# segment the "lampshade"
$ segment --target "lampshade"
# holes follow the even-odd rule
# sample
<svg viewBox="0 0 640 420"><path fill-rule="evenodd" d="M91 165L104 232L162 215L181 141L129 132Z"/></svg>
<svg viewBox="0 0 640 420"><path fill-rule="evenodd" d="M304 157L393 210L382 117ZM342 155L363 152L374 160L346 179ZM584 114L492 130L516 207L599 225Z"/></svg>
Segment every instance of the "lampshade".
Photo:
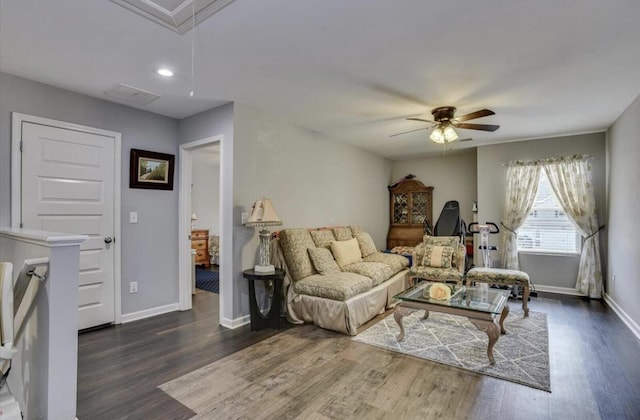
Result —
<svg viewBox="0 0 640 420"><path fill-rule="evenodd" d="M449 125L447 125L444 129L443 131L445 140L448 142L451 142L459 138L458 137L458 136L454 129Z"/></svg>
<svg viewBox="0 0 640 420"><path fill-rule="evenodd" d="M245 226L255 226L259 227L270 226L278 226L282 225L282 222L277 215L274 210L270 199L262 198L254 203L251 215L250 215L245 224Z"/></svg>
<svg viewBox="0 0 640 420"><path fill-rule="evenodd" d="M444 135L443 131L440 127L436 127L432 132L430 135L430 138L433 142L438 143L444 143L445 138Z"/></svg>

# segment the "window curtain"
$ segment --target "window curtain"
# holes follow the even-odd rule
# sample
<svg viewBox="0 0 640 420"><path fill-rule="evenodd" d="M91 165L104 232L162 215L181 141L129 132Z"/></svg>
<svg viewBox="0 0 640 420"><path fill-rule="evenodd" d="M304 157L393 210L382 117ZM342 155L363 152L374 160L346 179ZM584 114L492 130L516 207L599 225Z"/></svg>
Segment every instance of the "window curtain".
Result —
<svg viewBox="0 0 640 420"><path fill-rule="evenodd" d="M592 298L601 298L602 290L602 277L600 255L600 249L598 233L599 230L593 189L591 167L588 156L582 155L555 159L545 160L544 169L554 192L563 209L569 218L574 224L584 239L581 255L576 286L578 291Z"/></svg>
<svg viewBox="0 0 640 420"><path fill-rule="evenodd" d="M505 268L510 269L518 270L519 266L517 244L517 231L521 226L530 212L536 197L538 188L538 183L540 175L540 166L535 162L518 161L508 162L507 177L507 186L505 208L502 220L503 229L502 246L502 255Z"/></svg>

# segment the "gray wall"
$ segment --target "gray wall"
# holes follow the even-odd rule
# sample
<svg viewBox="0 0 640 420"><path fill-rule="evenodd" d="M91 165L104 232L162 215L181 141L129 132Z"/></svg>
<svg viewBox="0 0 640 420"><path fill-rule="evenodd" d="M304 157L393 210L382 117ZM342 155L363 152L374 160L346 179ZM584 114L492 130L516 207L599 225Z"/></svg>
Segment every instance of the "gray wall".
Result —
<svg viewBox="0 0 640 420"><path fill-rule="evenodd" d="M506 162L518 159L537 159L566 156L577 154L588 154L594 157L592 163L594 191L599 222L604 224L606 207L606 179L605 175L606 159L604 133L590 134L535 140L479 147L477 153L478 209L478 218L479 222L490 221L498 224L503 217L506 186ZM556 256L520 253L521 268L528 272L534 284L574 289L578 270L579 256ZM490 243L500 247L500 235L490 235ZM606 234L601 234L601 243L603 247L603 256L606 245ZM491 254L494 261L501 259L498 251ZM499 267L503 263L498 261Z"/></svg>
<svg viewBox="0 0 640 420"><path fill-rule="evenodd" d="M176 120L53 87L0 72L0 224L8 226L10 222L10 210L11 112L19 112L118 132L122 133L122 199L121 203L122 237L118 239L121 246L122 268L122 313L126 314L177 302L178 289L177 250L177 226L178 196L177 181L173 191L160 191L136 189L129 189L129 155L131 147L173 154L177 151L176 140L179 126ZM128 224L130 210L139 213L139 224ZM138 281L139 293L128 294L129 281Z"/></svg>
<svg viewBox="0 0 640 420"><path fill-rule="evenodd" d="M391 161L391 173L393 181L410 173L415 174L416 178L428 186L433 186L433 224L437 221L444 205L448 201L455 200L459 202L461 218L468 223L472 221L472 203L477 200L477 172L476 149L471 149L441 156L395 161Z"/></svg>
<svg viewBox="0 0 640 420"><path fill-rule="evenodd" d="M609 240L608 259L608 274L606 284L606 293L626 314L635 324L636 334L640 333L640 306L637 301L640 296L640 236L640 218L638 212L640 208L640 195L637 190L640 180L640 98L639 96L612 126L607 133L608 171L608 236ZM611 279L615 274L615 282Z"/></svg>

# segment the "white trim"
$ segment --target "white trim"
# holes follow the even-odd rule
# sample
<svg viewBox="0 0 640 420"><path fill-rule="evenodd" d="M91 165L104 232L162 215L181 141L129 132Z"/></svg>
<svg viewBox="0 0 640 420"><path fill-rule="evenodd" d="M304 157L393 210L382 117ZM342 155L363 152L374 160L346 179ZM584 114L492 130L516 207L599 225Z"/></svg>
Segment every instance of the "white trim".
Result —
<svg viewBox="0 0 640 420"><path fill-rule="evenodd" d="M72 235L61 233L50 232L33 230L29 229L11 228L0 227L0 236L8 237L14 240L41 246L52 247L74 245L79 245L89 237L85 235Z"/></svg>
<svg viewBox="0 0 640 420"><path fill-rule="evenodd" d="M605 301L608 305L618 316L627 326L636 337L636 338L640 340L640 326L609 296L606 292L603 296Z"/></svg>
<svg viewBox="0 0 640 420"><path fill-rule="evenodd" d="M160 306L122 315L121 318L121 322L122 324L131 322L155 316L179 310L179 303L174 303L168 305Z"/></svg>
<svg viewBox="0 0 640 420"><path fill-rule="evenodd" d="M22 126L24 121L36 124L98 135L114 139L114 181L113 214L114 230L113 237L117 239L113 242L114 262L114 321L117 325L122 319L121 308L121 217L121 141L122 135L118 132L51 119L16 112L12 112L12 126L11 175L11 228L19 228L21 220L20 216L21 210L21 176L22 170L20 150L20 142L22 138Z"/></svg>
<svg viewBox="0 0 640 420"><path fill-rule="evenodd" d="M535 285L535 290L537 291L553 293L560 294L576 296L588 296L580 292L577 289L573 288L562 287L545 285L540 285Z"/></svg>
<svg viewBox="0 0 640 420"><path fill-rule="evenodd" d="M239 318L231 319L225 318L221 318L220 326L221 325L227 328L234 329L246 325L250 323L250 314L243 316Z"/></svg>

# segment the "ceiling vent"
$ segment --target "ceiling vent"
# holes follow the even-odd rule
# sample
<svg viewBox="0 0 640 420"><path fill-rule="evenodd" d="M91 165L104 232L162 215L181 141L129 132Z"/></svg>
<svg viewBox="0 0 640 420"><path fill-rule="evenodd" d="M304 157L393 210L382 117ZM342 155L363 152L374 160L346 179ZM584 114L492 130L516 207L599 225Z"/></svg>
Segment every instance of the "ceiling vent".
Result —
<svg viewBox="0 0 640 420"><path fill-rule="evenodd" d="M193 27L193 5L195 1L195 17L196 25L202 22L235 0L112 0L111 1L178 33L183 34Z"/></svg>
<svg viewBox="0 0 640 420"><path fill-rule="evenodd" d="M137 105L147 105L162 97L156 94L133 87L121 84L106 92L105 95L113 99Z"/></svg>

